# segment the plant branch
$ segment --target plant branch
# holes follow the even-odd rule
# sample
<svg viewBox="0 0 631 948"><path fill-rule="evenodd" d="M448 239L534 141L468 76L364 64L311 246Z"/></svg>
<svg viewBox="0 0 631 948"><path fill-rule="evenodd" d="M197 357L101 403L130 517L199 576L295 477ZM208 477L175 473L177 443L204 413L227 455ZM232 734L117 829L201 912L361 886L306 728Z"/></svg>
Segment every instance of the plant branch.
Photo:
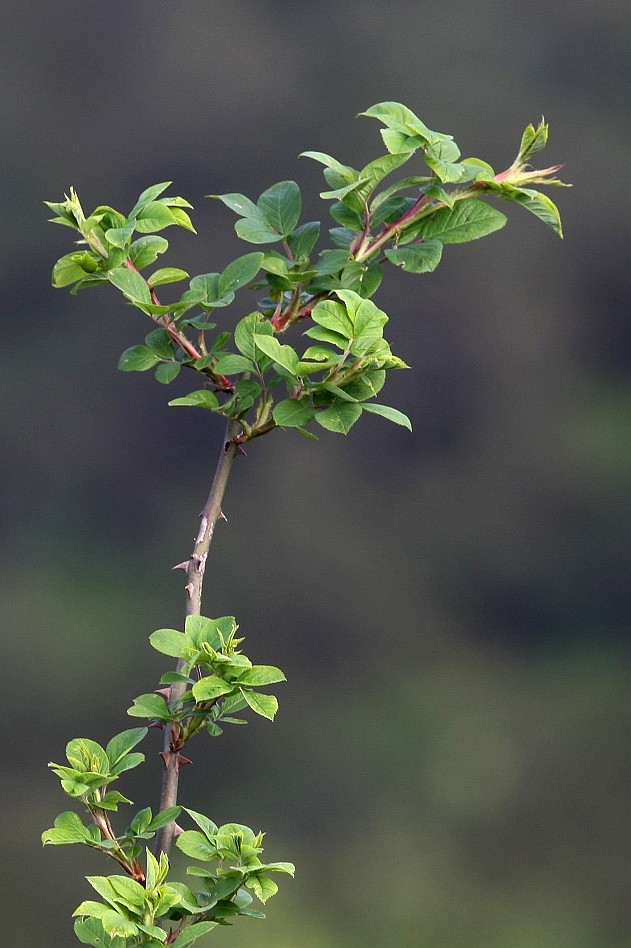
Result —
<svg viewBox="0 0 631 948"><path fill-rule="evenodd" d="M186 587L187 597L186 616L201 615L201 602L206 561L217 521L222 517L222 502L235 457L242 451L236 439L239 429L238 422L230 420L227 425L226 434L209 495L201 515L201 522L195 544L186 569L188 581ZM164 768L160 806L160 811L176 805L179 780L181 740L181 728L165 725L163 756ZM169 853L176 825L172 823L164 827L157 836L156 853ZM170 706L176 706L186 687L183 682L175 682L171 687ZM185 663L180 659L175 670L181 674Z"/></svg>

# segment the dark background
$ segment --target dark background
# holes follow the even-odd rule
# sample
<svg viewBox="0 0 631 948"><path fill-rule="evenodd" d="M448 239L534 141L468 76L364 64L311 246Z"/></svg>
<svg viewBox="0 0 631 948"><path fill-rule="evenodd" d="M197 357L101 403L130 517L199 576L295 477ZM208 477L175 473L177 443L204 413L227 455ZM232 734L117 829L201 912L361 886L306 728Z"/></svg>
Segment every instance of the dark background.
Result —
<svg viewBox="0 0 631 948"><path fill-rule="evenodd" d="M325 218L320 169L296 154L316 148L358 167L383 152L376 122L352 117L378 100L402 100L431 127L453 134L464 152L504 168L513 158L524 126L544 114L552 132L542 163L564 162L573 191L555 191L565 222L565 242L515 206L505 231L473 244L448 248L438 273L421 278L390 271L375 301L391 315L389 339L413 371L395 375L384 399L412 416L414 434L370 416L345 439L324 433L317 446L287 432L254 444L234 472L207 575L206 612L237 615L254 660L281 665L288 675L276 724L258 720L194 751L182 788L184 802L222 822L232 819L268 830L266 856L297 862L297 880L284 882L265 923L245 919L212 937L229 948L382 948L621 948L628 943L628 628L631 605L631 363L628 157L630 144L631 12L627 0L444 3L156 2L31 4L6 0L2 16L2 268L4 367L1 591L3 616L2 929L6 945L58 948L72 943L70 913L90 891L81 876L111 869L75 847L40 850L39 835L68 804L46 767L77 734L103 741L134 723L123 714L135 694L151 690L169 663L151 651L146 638L158 626L182 627L183 579L169 568L188 554L221 439L221 427L206 413L166 408L166 399L182 392L116 370L117 355L151 328L107 289L73 298L50 287L49 268L69 248L69 231L48 226L43 204L75 186L87 209L104 202L128 211L144 186L167 179L194 204L198 235L172 233L168 263L195 273L221 269L245 248L234 238L232 213L203 195L239 190L254 198L271 183L291 176L304 188L305 218ZM158 762L149 747L150 801L137 770L119 785L140 805L157 804Z"/></svg>

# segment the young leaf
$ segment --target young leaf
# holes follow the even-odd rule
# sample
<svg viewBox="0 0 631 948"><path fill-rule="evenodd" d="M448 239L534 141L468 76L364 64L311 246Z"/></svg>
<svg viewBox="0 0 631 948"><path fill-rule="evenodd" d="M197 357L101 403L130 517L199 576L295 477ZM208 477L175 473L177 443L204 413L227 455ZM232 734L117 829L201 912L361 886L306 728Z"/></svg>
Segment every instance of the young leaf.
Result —
<svg viewBox="0 0 631 948"><path fill-rule="evenodd" d="M141 193L136 203L128 215L130 220L136 217L140 210L150 203L156 200L172 183L169 181L150 186Z"/></svg>
<svg viewBox="0 0 631 948"><path fill-rule="evenodd" d="M211 675L201 679L193 686L192 691L194 697L197 702L203 702L215 699L234 690L234 685L225 681L217 676Z"/></svg>
<svg viewBox="0 0 631 948"><path fill-rule="evenodd" d="M132 243L129 252L130 257L137 270L141 270L152 263L157 259L158 255L164 253L168 248L168 242L165 238L154 235L141 237Z"/></svg>
<svg viewBox="0 0 631 948"><path fill-rule="evenodd" d="M270 335L257 333L254 337L255 344L259 349L276 363L295 376L300 359L294 349L287 345L281 345L275 337Z"/></svg>
<svg viewBox="0 0 631 948"><path fill-rule="evenodd" d="M177 218L173 211L163 203L153 201L143 206L139 211L136 217L136 230L142 233L149 233L159 231L167 227L177 223Z"/></svg>
<svg viewBox="0 0 631 948"><path fill-rule="evenodd" d="M186 647L190 647L191 642L188 636L184 633L171 629L158 629L149 636L149 640L152 646L156 651L169 656L178 658L182 657L183 651Z"/></svg>
<svg viewBox="0 0 631 948"><path fill-rule="evenodd" d="M42 844L63 845L67 844L82 843L94 844L95 840L89 828L84 825L78 815L70 810L58 815L54 822L54 828L45 831L41 836ZM98 838L101 839L97 829Z"/></svg>
<svg viewBox="0 0 631 948"><path fill-rule="evenodd" d="M133 302L143 304L152 302L150 290L142 276L138 273L125 267L113 268L108 272L107 276L110 282L120 290L127 298Z"/></svg>
<svg viewBox="0 0 631 948"><path fill-rule="evenodd" d="M278 709L278 701L273 695L262 694L246 689L240 689L242 695L250 708L258 714L272 721Z"/></svg>
<svg viewBox="0 0 631 948"><path fill-rule="evenodd" d="M324 428L335 433L347 434L351 427L354 425L361 415L362 409L359 405L345 401L338 401L328 408L315 414L315 421Z"/></svg>
<svg viewBox="0 0 631 948"><path fill-rule="evenodd" d="M542 118L536 129L530 123L526 128L523 133L517 158L516 157L515 164L523 164L530 161L533 156L543 150L547 144L548 136L548 126Z"/></svg>
<svg viewBox="0 0 631 948"><path fill-rule="evenodd" d="M253 687L259 687L274 683L281 682L286 680L285 676L279 668L273 666L261 665L254 665L243 672L238 679L238 684Z"/></svg>
<svg viewBox="0 0 631 948"><path fill-rule="evenodd" d="M148 693L135 698L133 706L127 710L127 715L132 716L161 720L169 720L171 716L165 699L160 695L152 693Z"/></svg>
<svg viewBox="0 0 631 948"><path fill-rule="evenodd" d="M150 286L154 286L181 281L188 278L189 274L185 271L178 268L169 267L160 269L154 272L147 280Z"/></svg>
<svg viewBox="0 0 631 948"><path fill-rule="evenodd" d="M216 927L220 923L213 921L201 921L193 924L183 930L172 943L170 948L188 948L198 939Z"/></svg>
<svg viewBox="0 0 631 948"><path fill-rule="evenodd" d="M391 407L373 403L364 403L362 406L363 410L383 417L395 423L403 426L407 428L411 431L412 427L410 420L403 412Z"/></svg>
<svg viewBox="0 0 631 948"><path fill-rule="evenodd" d="M262 335L273 336L274 332L270 322L266 320L257 312L253 312L239 321L235 327L234 338L235 344L241 353L249 359L257 360L257 349L255 337Z"/></svg>
<svg viewBox="0 0 631 948"><path fill-rule="evenodd" d="M198 390L186 396L174 399L168 402L169 406L189 406L200 407L215 411L219 407L219 403L215 395L208 390Z"/></svg>
<svg viewBox="0 0 631 948"><path fill-rule="evenodd" d="M111 767L113 767L121 761L131 750L134 747L144 739L148 732L146 727L141 727L126 730L118 734L110 740L105 749Z"/></svg>
<svg viewBox="0 0 631 948"><path fill-rule="evenodd" d="M218 831L217 825L211 820L203 814L189 808L184 808L185 812L192 818L206 836L209 841L212 840Z"/></svg>
<svg viewBox="0 0 631 948"><path fill-rule="evenodd" d="M249 877L246 882L246 886L254 891L260 901L264 903L278 891L278 885L272 880L261 874L257 874Z"/></svg>

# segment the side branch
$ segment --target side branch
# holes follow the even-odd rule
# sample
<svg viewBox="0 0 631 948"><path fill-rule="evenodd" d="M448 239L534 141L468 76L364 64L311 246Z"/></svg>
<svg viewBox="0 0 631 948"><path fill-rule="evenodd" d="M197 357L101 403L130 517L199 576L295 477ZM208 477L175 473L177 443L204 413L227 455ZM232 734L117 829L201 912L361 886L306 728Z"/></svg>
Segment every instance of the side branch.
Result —
<svg viewBox="0 0 631 948"><path fill-rule="evenodd" d="M200 615L205 566L216 523L222 516L222 502L234 460L241 450L235 438L240 430L238 423L230 420L208 498L201 515L201 523L192 553L187 566L187 616ZM177 799L180 767L187 761L179 754L182 747L179 725L165 725L163 754L164 768L160 805L160 810L177 805ZM163 828L157 838L156 853L169 852L176 824L172 823ZM184 683L176 682L171 686L170 703L177 704L186 688ZM180 660L175 670L182 674L184 662Z"/></svg>

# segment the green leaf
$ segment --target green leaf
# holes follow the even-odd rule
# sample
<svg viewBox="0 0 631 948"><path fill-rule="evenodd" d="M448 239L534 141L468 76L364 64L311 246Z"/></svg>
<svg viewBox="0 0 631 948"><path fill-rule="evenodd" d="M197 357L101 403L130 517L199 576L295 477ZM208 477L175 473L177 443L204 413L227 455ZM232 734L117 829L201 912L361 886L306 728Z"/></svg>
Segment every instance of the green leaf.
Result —
<svg viewBox="0 0 631 948"><path fill-rule="evenodd" d="M144 205L139 211L136 217L136 230L142 233L149 233L161 230L178 222L177 217L173 210L161 202L153 201Z"/></svg>
<svg viewBox="0 0 631 948"><path fill-rule="evenodd" d="M437 133L433 132L407 107L397 102L386 101L374 105L360 115L376 118L389 128L394 129L408 135L420 137L429 142L438 138Z"/></svg>
<svg viewBox="0 0 631 948"><path fill-rule="evenodd" d="M233 635L237 628L236 620L232 617L222 617L218 619L212 619L201 616L187 616L185 623L186 634L195 647L199 649L207 642L213 648L219 651L225 646L227 638Z"/></svg>
<svg viewBox="0 0 631 948"><path fill-rule="evenodd" d="M320 222L319 221L308 222L296 228L288 235L287 240L288 245L296 262L302 262L308 260L318 239L320 232Z"/></svg>
<svg viewBox="0 0 631 948"><path fill-rule="evenodd" d="M536 154L543 150L547 144L548 136L548 126L542 118L536 129L532 124L529 124L523 133L517 158L514 164L522 164L528 162Z"/></svg>
<svg viewBox="0 0 631 948"><path fill-rule="evenodd" d="M367 179L369 187L361 190L367 194L371 193L380 182L393 171L405 163L412 157L412 152L407 153L391 154L376 159L372 161L361 170L360 175L362 179Z"/></svg>
<svg viewBox="0 0 631 948"><path fill-rule="evenodd" d="M331 300L324 300L316 305L312 312L312 317L315 322L324 328L344 337L345 339L350 340L353 335L353 324L346 309L341 303ZM321 338L312 334L311 329L304 334L307 335L313 335L314 338Z"/></svg>
<svg viewBox="0 0 631 948"><path fill-rule="evenodd" d="M192 406L205 408L214 411L218 409L219 403L215 395L208 390L198 390L186 396L174 399L168 402L169 406Z"/></svg>
<svg viewBox="0 0 631 948"><path fill-rule="evenodd" d="M204 861L214 860L217 855L215 846L210 844L207 838L203 833L196 830L190 830L183 833L177 837L176 842L177 847L184 853L192 858Z"/></svg>
<svg viewBox="0 0 631 948"><path fill-rule="evenodd" d="M242 688L240 690L243 697L251 709L261 716L273 721L275 715L278 709L278 701L274 696L255 692Z"/></svg>
<svg viewBox="0 0 631 948"><path fill-rule="evenodd" d="M170 362L161 364L156 367L155 377L157 381L163 384L168 384L176 379L180 373L182 366L180 362Z"/></svg>
<svg viewBox="0 0 631 948"><path fill-rule="evenodd" d="M500 229L505 225L507 219L505 215L489 205L475 199L458 201L453 208L441 208L425 220L422 229L425 240L436 238L443 244L463 243L483 237Z"/></svg>
<svg viewBox="0 0 631 948"><path fill-rule="evenodd" d="M66 747L66 755L71 766L78 770L103 775L109 774L110 764L105 750L95 741L85 738L79 738L70 741Z"/></svg>
<svg viewBox="0 0 631 948"><path fill-rule="evenodd" d="M105 239L111 244L121 249L125 248L129 242L135 228L135 224L133 220L130 223L122 227L114 228L110 228L105 231Z"/></svg>
<svg viewBox="0 0 631 948"><path fill-rule="evenodd" d="M180 281L189 278L189 274L185 271L178 268L169 267L156 270L151 276L147 278L147 282L152 286L161 285Z"/></svg>
<svg viewBox="0 0 631 948"><path fill-rule="evenodd" d="M168 242L165 238L157 236L145 236L139 238L131 244L129 252L130 257L135 267L139 270L141 270L152 263L157 259L158 255L164 253L168 248Z"/></svg>
<svg viewBox="0 0 631 948"><path fill-rule="evenodd" d="M228 353L219 357L213 369L214 374L229 376L245 372L253 371L255 367L253 362L249 359L242 355Z"/></svg>
<svg viewBox="0 0 631 948"><path fill-rule="evenodd" d="M194 698L199 703L212 700L234 690L234 685L225 681L217 676L211 675L201 679L193 686L192 691Z"/></svg>
<svg viewBox="0 0 631 948"><path fill-rule="evenodd" d="M340 401L322 411L315 414L315 418L316 422L326 429L336 433L347 434L350 429L360 417L363 409L357 404L344 401Z"/></svg>
<svg viewBox="0 0 631 948"><path fill-rule="evenodd" d="M119 267L109 271L107 275L108 280L115 286L130 300L137 303L146 303L150 304L152 300L150 291L144 279L139 273L124 267Z"/></svg>
<svg viewBox="0 0 631 948"><path fill-rule="evenodd" d="M130 753L121 760L116 766L112 768L112 775L116 776L123 772L134 768L145 761L145 755L141 753Z"/></svg>
<svg viewBox="0 0 631 948"><path fill-rule="evenodd" d="M372 403L364 403L362 406L363 410L383 417L399 425L406 427L411 431L412 427L410 420L403 412L391 407Z"/></svg>
<svg viewBox="0 0 631 948"><path fill-rule="evenodd" d="M94 843L95 840L89 828L85 826L78 815L72 811L67 811L60 814L54 821L54 828L45 831L41 836L42 844L62 845L80 843Z"/></svg>
<svg viewBox="0 0 631 948"><path fill-rule="evenodd" d="M103 795L98 803L98 808L117 812L119 803L125 803L130 804L133 802L118 791L109 791Z"/></svg>
<svg viewBox="0 0 631 948"><path fill-rule="evenodd" d="M549 226L562 238L563 234L560 214L557 207L551 199L546 195L531 189L509 188L504 188L501 193L502 197L517 203L533 214Z"/></svg>
<svg viewBox="0 0 631 948"><path fill-rule="evenodd" d="M464 175L466 170L464 166L456 161L460 156L460 150L452 140L447 139L436 142L425 149L423 155L424 161L435 173L439 180L445 183L458 182Z"/></svg>
<svg viewBox="0 0 631 948"><path fill-rule="evenodd" d="M129 215L130 219L134 218L143 207L156 200L173 182L162 182L149 187L142 192Z"/></svg>
<svg viewBox="0 0 631 948"><path fill-rule="evenodd" d="M243 217L256 218L261 218L262 214L257 205L248 198L241 194L237 193L228 193L223 195L213 194L207 195L207 197L219 200L236 213Z"/></svg>
<svg viewBox="0 0 631 948"><path fill-rule="evenodd" d="M385 250L385 255L391 262L405 271L413 273L424 273L434 271L440 262L442 255L443 244L438 239L430 239L417 246Z"/></svg>
<svg viewBox="0 0 631 948"><path fill-rule="evenodd" d="M178 658L182 657L183 650L191 645L191 640L186 634L176 630L164 628L156 630L149 636L149 640L152 646L156 651L169 656Z"/></svg>
<svg viewBox="0 0 631 948"><path fill-rule="evenodd" d="M263 350L257 350L255 337L263 335L274 336L273 328L268 320L265 320L258 312L253 312L239 321L235 327L234 340L236 346L242 354L249 359L256 360L258 354Z"/></svg>
<svg viewBox="0 0 631 948"><path fill-rule="evenodd" d="M77 919L74 924L74 931L79 941L95 948L125 948L125 941L121 938L116 936L112 937L105 932L101 923L98 919L91 918L83 920ZM182 948L182 946L177 946L177 948Z"/></svg>
<svg viewBox="0 0 631 948"><path fill-rule="evenodd" d="M152 368L160 362L160 357L155 354L150 348L144 345L136 345L125 350L121 355L119 359L118 366L119 370L126 372L137 371L145 371Z"/></svg>
<svg viewBox="0 0 631 948"><path fill-rule="evenodd" d="M192 818L209 840L212 840L218 831L217 825L211 820L203 814L189 808L184 808L184 811Z"/></svg>
<svg viewBox="0 0 631 948"><path fill-rule="evenodd" d="M180 226L194 233L197 233L192 223L190 216L179 206L172 206L170 209L175 223Z"/></svg>
<svg viewBox="0 0 631 948"><path fill-rule="evenodd" d="M264 192L258 200L257 205L269 227L285 238L297 226L301 211L301 199L300 190L296 182L290 180L277 183Z"/></svg>
<svg viewBox="0 0 631 948"><path fill-rule="evenodd" d="M315 410L309 403L300 401L293 399L285 399L274 406L272 414L276 424L282 427L289 427L293 428L300 427L308 423L314 416Z"/></svg>
<svg viewBox="0 0 631 948"><path fill-rule="evenodd" d="M254 252L240 257L235 260L226 267L220 276L218 282L219 295L222 296L228 292L236 290L246 285L251 282L259 271L262 264L264 255L260 252Z"/></svg>
<svg viewBox="0 0 631 948"><path fill-rule="evenodd" d="M383 276L383 272L380 264L364 264L358 261L353 261L345 267L340 276L340 280L341 286L345 289L350 289L356 292L364 298L368 298L372 296L380 286Z"/></svg>
<svg viewBox="0 0 631 948"><path fill-rule="evenodd" d="M136 907L140 907L144 905L146 896L146 889L133 879L120 875L111 875L108 878L111 885L122 902L132 908Z"/></svg>
<svg viewBox="0 0 631 948"><path fill-rule="evenodd" d="M171 716L166 702L164 698L157 694L150 693L141 695L134 699L134 705L126 711L128 715L137 717L164 720L169 720Z"/></svg>
<svg viewBox="0 0 631 948"><path fill-rule="evenodd" d="M259 687L274 683L281 682L286 680L285 676L279 668L273 666L261 665L254 665L250 668L245 670L239 677L237 682L239 686L244 685L251 687Z"/></svg>
<svg viewBox="0 0 631 948"><path fill-rule="evenodd" d="M298 355L293 348L287 345L281 345L275 337L267 334L257 334L254 337L255 344L259 349L276 363L292 374L296 375L299 359Z"/></svg>
<svg viewBox="0 0 631 948"><path fill-rule="evenodd" d="M53 269L52 276L52 285L56 288L62 288L86 277L86 271L81 267L77 261L83 257L83 254L73 253L63 257L57 261Z"/></svg>
<svg viewBox="0 0 631 948"><path fill-rule="evenodd" d="M259 218L244 218L239 220L235 224L235 231L240 238L250 243L259 244L269 243L281 240L283 235L279 234L270 228L265 221Z"/></svg>
<svg viewBox="0 0 631 948"><path fill-rule="evenodd" d="M139 727L126 730L116 735L110 740L105 749L110 765L112 768L117 764L139 743L144 739L148 732L147 728L143 727Z"/></svg>
<svg viewBox="0 0 631 948"><path fill-rule="evenodd" d="M171 948L187 948L199 938L209 932L219 924L214 921L201 921L193 924L184 929L171 944Z"/></svg>
<svg viewBox="0 0 631 948"><path fill-rule="evenodd" d="M278 891L278 885L272 880L263 875L251 875L246 882L246 886L254 891L260 901L264 903Z"/></svg>

